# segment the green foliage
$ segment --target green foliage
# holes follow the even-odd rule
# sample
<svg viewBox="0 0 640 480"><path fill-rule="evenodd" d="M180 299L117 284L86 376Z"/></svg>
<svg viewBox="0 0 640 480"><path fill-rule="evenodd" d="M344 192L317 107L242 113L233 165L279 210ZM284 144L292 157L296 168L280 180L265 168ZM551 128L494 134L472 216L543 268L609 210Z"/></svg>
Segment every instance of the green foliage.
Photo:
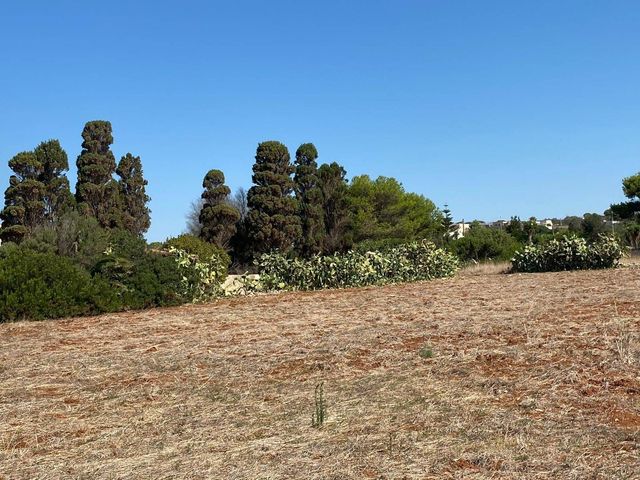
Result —
<svg viewBox="0 0 640 480"><path fill-rule="evenodd" d="M237 229L236 225L239 221L241 216L239 210L229 203L228 198L230 194L230 188L224 184L225 178L223 172L219 170L210 170L205 177L203 181L203 188L205 189L202 195L203 203L199 216L200 230L200 236L208 242L214 243L222 248L227 248Z"/></svg>
<svg viewBox="0 0 640 480"><path fill-rule="evenodd" d="M434 353L431 347L424 345L419 351L419 356L424 359L428 359L433 358L434 354Z"/></svg>
<svg viewBox="0 0 640 480"><path fill-rule="evenodd" d="M92 314L116 309L118 305L115 293L108 284L98 279L94 279L84 270L67 258L48 253L39 253L26 249L13 246L0 248L0 321L9 321L25 319L39 319Z"/></svg>
<svg viewBox="0 0 640 480"><path fill-rule="evenodd" d="M13 157L9 162L9 166L15 174L10 177L9 186L5 192L5 207L0 214L2 221L2 229L0 236L3 241L19 242L34 228L44 222L45 214L45 205L43 199L45 191L45 187L41 180L44 167L33 152L21 152Z"/></svg>
<svg viewBox="0 0 640 480"><path fill-rule="evenodd" d="M310 290L328 288L341 288L424 280L452 276L457 271L458 262L456 257L427 241L412 243L395 247L385 252L360 252L354 251L328 256L315 256L307 260L299 259L290 259L281 254L265 254L260 258L258 263L262 281L267 289L279 289Z"/></svg>
<svg viewBox="0 0 640 480"><path fill-rule="evenodd" d="M601 235L595 243L589 243L583 238L565 236L561 239L554 239L540 245L526 245L523 250L516 252L512 260L514 272L537 272L610 268L615 267L624 254L623 248L618 241L609 236Z"/></svg>
<svg viewBox="0 0 640 480"><path fill-rule="evenodd" d="M50 224L54 222L63 214L70 211L75 205L75 200L71 194L68 180L65 173L69 168L67 155L57 139L41 142L34 150L34 154L37 160L42 166L42 171L39 178L43 185L43 192L44 214L46 222Z"/></svg>
<svg viewBox="0 0 640 480"><path fill-rule="evenodd" d="M586 213L583 217L581 224L582 235L589 241L594 241L598 239L601 234L605 233L606 227L604 221L604 217L595 213Z"/></svg>
<svg viewBox="0 0 640 480"><path fill-rule="evenodd" d="M248 239L254 253L267 252L277 250L285 252L291 249L295 240L300 237L301 229L297 209L296 199L292 196L294 185L291 175L294 169L290 161L289 153L286 146L276 141L268 141L259 144L256 153L252 179L254 184L249 190L247 199L249 210L246 221Z"/></svg>
<svg viewBox="0 0 640 480"><path fill-rule="evenodd" d="M51 224L47 224L36 228L26 240L21 244L24 248L43 253L46 252L70 258L76 264L86 269L90 269L98 260L109 245L109 233L98 225L97 220L92 217L86 217L74 211L70 211L62 215Z"/></svg>
<svg viewBox="0 0 640 480"><path fill-rule="evenodd" d="M217 257L225 265L225 269L229 265L230 261L229 255L221 248L211 243L205 241L193 235L185 234L169 239L164 243L164 247L168 250L172 248L185 251L188 254L195 255L200 262L207 262L213 257Z"/></svg>
<svg viewBox="0 0 640 480"><path fill-rule="evenodd" d="M449 208L447 204L444 205L445 208L442 211L442 221L443 239L445 244L447 244L457 237L456 224L454 226L453 217Z"/></svg>
<svg viewBox="0 0 640 480"><path fill-rule="evenodd" d="M323 203L323 196L318 175L317 159L318 155L316 148L312 143L301 144L296 153L294 182L295 186L295 191L298 204L301 227L301 237L296 248L302 256L308 257L322 251L325 233Z"/></svg>
<svg viewBox="0 0 640 480"><path fill-rule="evenodd" d="M195 302L208 300L222 294L220 287L227 275L228 259L224 251L224 255L212 255L207 259L201 259L196 255L187 253L187 252L170 246L169 252L174 256L174 259L183 275L182 284L184 295L188 299Z"/></svg>
<svg viewBox="0 0 640 480"><path fill-rule="evenodd" d="M119 192L118 199L120 203L118 208L119 212L119 218L117 222L120 227L140 236L150 228L150 211L147 205L150 199L146 192L146 185L149 183L144 179L140 157L134 157L132 154L128 153L122 157L116 169L116 173L121 178L118 182Z"/></svg>
<svg viewBox="0 0 640 480"><path fill-rule="evenodd" d="M352 242L350 230L351 220L348 199L348 186L345 169L337 163L325 164L320 166L317 173L323 202L324 224L325 231L323 237L322 253L329 254L346 250L352 246Z"/></svg>
<svg viewBox="0 0 640 480"><path fill-rule="evenodd" d="M78 178L76 186L76 199L81 212L96 218L101 226L107 228L117 227L120 222L120 211L119 184L112 178L116 168L115 158L109 147L113 142L111 122L105 121L92 121L86 123L82 133L82 151L77 160L77 166Z"/></svg>
<svg viewBox="0 0 640 480"><path fill-rule="evenodd" d="M379 177L374 181L366 175L353 177L348 193L352 216L353 239L356 244L367 240L374 247L387 245L395 243L404 243L425 238L431 240L440 242L442 230L442 215L431 201L421 195L406 192L401 184L395 178Z"/></svg>
<svg viewBox="0 0 640 480"><path fill-rule="evenodd" d="M190 301L203 301L214 297L220 294L220 285L226 278L230 259L225 250L211 243L206 242L193 235L184 234L168 240L164 244L165 249L173 256L183 274L183 290Z"/></svg>
<svg viewBox="0 0 640 480"><path fill-rule="evenodd" d="M514 237L502 230L475 225L472 226L463 237L452 241L449 248L463 261L476 260L474 261L489 260L510 260L516 251L522 247L522 243L518 242Z"/></svg>
<svg viewBox="0 0 640 480"><path fill-rule="evenodd" d="M172 256L150 252L131 258L118 255L115 249L107 251L104 256L94 267L92 271L93 276L105 280L116 291L122 308L129 309L138 309L159 306L177 305L191 300L184 288L184 276L178 264Z"/></svg>
<svg viewBox="0 0 640 480"><path fill-rule="evenodd" d="M623 179L623 193L627 198L640 200L640 173L636 174Z"/></svg>
<svg viewBox="0 0 640 480"><path fill-rule="evenodd" d="M315 386L314 399L314 412L312 415L312 427L316 428L320 428L323 424L326 418L326 403L324 399L324 393L323 384L322 382Z"/></svg>

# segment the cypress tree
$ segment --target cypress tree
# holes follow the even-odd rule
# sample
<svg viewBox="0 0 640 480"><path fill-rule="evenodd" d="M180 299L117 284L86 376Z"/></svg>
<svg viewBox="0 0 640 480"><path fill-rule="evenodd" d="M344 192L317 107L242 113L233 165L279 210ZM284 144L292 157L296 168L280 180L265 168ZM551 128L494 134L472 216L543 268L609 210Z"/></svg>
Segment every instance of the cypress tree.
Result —
<svg viewBox="0 0 640 480"><path fill-rule="evenodd" d="M204 202L199 217L201 228L200 236L206 241L213 243L222 248L226 248L236 231L236 224L240 219L240 212L228 200L230 193L229 187L225 185L225 178L222 171L213 169L209 171L206 175L203 181L203 188L205 189L202 196Z"/></svg>
<svg viewBox="0 0 640 480"><path fill-rule="evenodd" d="M318 170L319 185L322 193L323 204L325 233L323 245L323 253L327 254L347 249L353 244L349 234L349 229L351 221L349 206L347 198L348 188L346 177L346 170L336 162L332 162L334 163L321 165Z"/></svg>
<svg viewBox="0 0 640 480"><path fill-rule="evenodd" d="M16 173L10 177L9 186L5 192L5 207L0 214L2 221L2 229L0 233L0 238L5 241L19 242L35 227L44 223L45 216L44 193L44 185L40 180L44 168L33 152L20 152L9 161L9 167Z"/></svg>
<svg viewBox="0 0 640 480"><path fill-rule="evenodd" d="M296 197L298 204L301 227L301 237L298 247L300 253L307 257L321 252L325 234L322 191L319 184L317 163L316 162L318 155L316 148L312 143L301 144L296 153L294 180Z"/></svg>
<svg viewBox="0 0 640 480"><path fill-rule="evenodd" d="M254 185L249 190L247 200L249 211L247 217L247 234L254 254L276 250L286 251L290 249L295 241L300 236L301 230L297 210L296 199L292 195L294 188L294 184L291 176L294 170L290 160L290 156L286 146L276 141L268 141L259 144L256 153L252 179Z"/></svg>
<svg viewBox="0 0 640 480"><path fill-rule="evenodd" d="M150 225L150 211L147 205L150 199L146 192L146 185L149 183L144 179L140 156L136 157L128 153L122 157L116 169L116 173L120 178L118 182L119 192L119 216L118 223L120 227L125 229L136 235L141 236L147 231Z"/></svg>
<svg viewBox="0 0 640 480"><path fill-rule="evenodd" d="M65 173L69 169L67 153L61 148L59 141L55 139L40 143L35 149L34 153L37 160L42 166L40 180L44 186L43 198L44 206L44 212L47 223L53 223L64 213L73 208L74 200L73 196L70 191L70 185Z"/></svg>
<svg viewBox="0 0 640 480"><path fill-rule="evenodd" d="M78 180L76 186L76 199L81 212L95 217L102 227L113 227L118 225L119 217L119 191L117 182L113 178L113 174L116 168L115 158L109 146L113 143L112 128L109 121L92 121L86 123L82 133L83 141L82 145L83 149L77 160Z"/></svg>

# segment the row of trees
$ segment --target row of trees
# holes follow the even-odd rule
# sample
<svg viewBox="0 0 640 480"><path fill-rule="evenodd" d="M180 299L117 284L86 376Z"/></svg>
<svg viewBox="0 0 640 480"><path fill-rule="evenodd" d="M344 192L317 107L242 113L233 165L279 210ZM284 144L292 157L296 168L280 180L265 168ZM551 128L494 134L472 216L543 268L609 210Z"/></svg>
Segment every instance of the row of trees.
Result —
<svg viewBox="0 0 640 480"><path fill-rule="evenodd" d="M5 207L0 213L1 224L0 237L3 241L20 242L38 227L55 225L64 213L75 210L84 215L94 217L102 228L119 228L141 237L150 225L149 198L146 193L147 182L144 178L140 158L128 153L116 164L115 157L110 148L113 140L111 123L106 121L91 121L86 124L82 133L82 150L77 159L78 178L74 196L71 192L66 173L69 169L68 158L57 139L41 142L34 150L18 153L8 163L13 172L9 181L9 186L5 192Z"/></svg>
<svg viewBox="0 0 640 480"><path fill-rule="evenodd" d="M204 239L232 251L237 260L245 261L261 253L277 250L284 253L292 252L303 257L345 250L360 245L373 248L426 238L442 243L446 229L443 223L443 216L432 202L421 195L406 192L400 183L393 178L381 177L373 180L366 175L358 176L347 182L345 169L337 163L317 165L318 153L312 142L299 145L292 163L287 146L275 140L258 144L253 169L252 186L246 194L241 188L232 199L221 170L211 170L204 176L202 200L194 205L197 212L191 213L188 225L192 233L197 233Z"/></svg>

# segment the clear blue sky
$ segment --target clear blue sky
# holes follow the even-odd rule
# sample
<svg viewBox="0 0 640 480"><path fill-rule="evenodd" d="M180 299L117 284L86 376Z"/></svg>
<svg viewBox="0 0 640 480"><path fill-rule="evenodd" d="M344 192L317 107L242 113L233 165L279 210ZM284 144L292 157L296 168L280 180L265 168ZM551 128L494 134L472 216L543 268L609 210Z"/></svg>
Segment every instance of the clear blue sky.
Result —
<svg viewBox="0 0 640 480"><path fill-rule="evenodd" d="M258 141L273 139L283 141L293 153L301 142L315 142L323 162L339 161L351 176L358 174L395 176L410 190L422 193L440 206L448 202L456 219L561 216L602 210L621 198L620 178L640 170L640 1L431 1L427 0L273 1L26 1L2 2L0 9L0 190L5 190L10 172L5 163L18 151L30 149L46 138L58 138L70 156L72 189L84 122L103 118L113 123L117 159L128 151L141 156L151 198L152 225L147 238L158 241L183 231L189 203L200 195L202 178L211 167L224 170L230 187L250 186L253 158Z"/></svg>

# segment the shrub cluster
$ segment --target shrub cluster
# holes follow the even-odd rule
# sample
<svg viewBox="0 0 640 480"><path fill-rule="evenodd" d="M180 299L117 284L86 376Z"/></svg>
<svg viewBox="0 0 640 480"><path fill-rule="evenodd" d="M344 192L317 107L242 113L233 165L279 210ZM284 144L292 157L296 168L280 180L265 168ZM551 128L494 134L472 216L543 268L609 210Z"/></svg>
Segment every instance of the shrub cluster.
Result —
<svg viewBox="0 0 640 480"><path fill-rule="evenodd" d="M596 242L589 243L583 238L566 236L561 239L554 239L540 245L530 245L515 254L512 260L513 272L538 272L610 268L615 267L624 254L623 248L617 240L609 236L601 235Z"/></svg>
<svg viewBox="0 0 640 480"><path fill-rule="evenodd" d="M91 277L87 271L76 265L69 259L51 254L31 251L16 247L10 248L4 247L0 256L0 321L10 321L26 319L39 319L66 316L92 314L116 309L118 303L115 292L108 283Z"/></svg>
<svg viewBox="0 0 640 480"><path fill-rule="evenodd" d="M63 222L55 229L45 229L39 234L19 245L9 243L0 247L0 322L27 319L38 319L95 314L114 311L174 305L211 298L218 293L219 286L226 276L229 259L227 253L195 237L176 239L167 243L186 248L182 249L173 246L151 250L143 239L124 230L103 231L97 226L75 217L69 226ZM97 236L97 231L104 240L103 251L96 252L83 241L86 235ZM68 232L73 232L71 243L63 241Z"/></svg>
<svg viewBox="0 0 640 480"><path fill-rule="evenodd" d="M258 261L261 282L266 289L280 289L311 290L329 288L340 288L424 280L452 276L457 271L458 261L456 257L428 242L415 242L391 248L384 252L364 252L350 251L346 253L327 256L315 256L307 260L297 258L291 259L281 254L263 254Z"/></svg>
<svg viewBox="0 0 640 480"><path fill-rule="evenodd" d="M506 261L512 258L516 251L523 245L506 232L501 230L479 226L472 226L466 235L451 242L450 248L461 260L466 261L473 260L477 261L490 260L502 260Z"/></svg>

